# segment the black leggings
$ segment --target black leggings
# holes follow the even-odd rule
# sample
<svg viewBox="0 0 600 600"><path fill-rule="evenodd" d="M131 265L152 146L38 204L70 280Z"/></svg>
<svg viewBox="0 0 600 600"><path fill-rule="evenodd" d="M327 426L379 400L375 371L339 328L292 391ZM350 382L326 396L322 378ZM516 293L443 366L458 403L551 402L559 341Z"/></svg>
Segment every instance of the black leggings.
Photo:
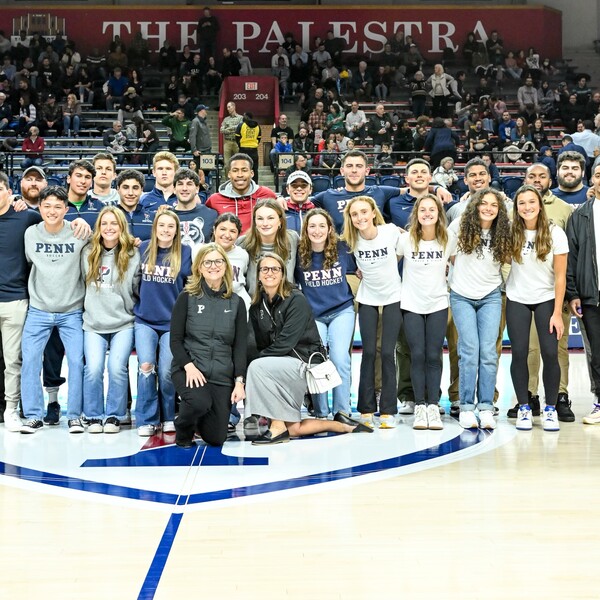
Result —
<svg viewBox="0 0 600 600"><path fill-rule="evenodd" d="M357 408L360 413L371 413L376 412L377 408L375 393L375 360L377 345L377 328L379 316L378 306L360 304L358 309L359 323L363 347L358 394L358 403ZM381 348L382 382L379 410L381 414L397 414L395 354L395 348L402 321L399 301L383 307L382 316L382 333Z"/></svg>
<svg viewBox="0 0 600 600"><path fill-rule="evenodd" d="M416 404L425 404L425 390L427 390L427 404L437 404L439 400L439 391L442 373L442 349L447 326L448 308L428 314L419 314L408 311L402 311L404 331L410 348L411 358L411 378Z"/></svg>
<svg viewBox="0 0 600 600"><path fill-rule="evenodd" d="M527 363L532 312L534 318L540 344L540 349L543 362L542 376L545 393L545 401L547 405L556 405L560 382L560 368L558 360L558 341L556 337L556 332L549 333L549 322L554 310L554 299L538 304L523 304L507 299L506 310L506 323L511 344L512 358L510 372L518 402L521 406L528 403L528 386L529 372Z"/></svg>
<svg viewBox="0 0 600 600"><path fill-rule="evenodd" d="M231 406L232 387L225 385L217 385L207 382L204 386L191 388L186 386L186 374L184 369L175 369L172 374L172 380L177 393L181 399L178 415L175 421L177 439L184 442L192 441L195 431L200 434L206 444L216 446L222 445L226 441L228 432L227 428Z"/></svg>

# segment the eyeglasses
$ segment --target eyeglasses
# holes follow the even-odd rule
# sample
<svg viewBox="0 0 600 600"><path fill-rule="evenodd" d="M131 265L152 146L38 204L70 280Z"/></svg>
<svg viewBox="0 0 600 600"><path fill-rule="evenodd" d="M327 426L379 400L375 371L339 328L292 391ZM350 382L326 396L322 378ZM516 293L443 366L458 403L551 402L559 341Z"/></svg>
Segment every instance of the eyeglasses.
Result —
<svg viewBox="0 0 600 600"><path fill-rule="evenodd" d="M206 260L202 261L202 266L207 269L211 268L213 266L220 268L224 266L225 264L225 260L223 259L216 259L212 260Z"/></svg>
<svg viewBox="0 0 600 600"><path fill-rule="evenodd" d="M260 267L259 271L263 274L266 274L270 272L274 273L274 274L282 272L282 268L278 266L273 266L275 267Z"/></svg>

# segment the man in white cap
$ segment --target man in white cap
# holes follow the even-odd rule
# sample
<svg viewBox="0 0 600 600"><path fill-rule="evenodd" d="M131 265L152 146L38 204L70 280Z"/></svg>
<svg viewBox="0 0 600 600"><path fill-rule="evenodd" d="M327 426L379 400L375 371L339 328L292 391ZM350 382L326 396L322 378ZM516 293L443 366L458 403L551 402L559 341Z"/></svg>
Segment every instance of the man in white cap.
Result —
<svg viewBox="0 0 600 600"><path fill-rule="evenodd" d="M313 186L311 177L305 171L297 170L288 176L286 189L287 193L287 197L283 198L286 204L285 212L288 229L294 230L300 234L303 220L307 212L316 207L310 200L312 193Z"/></svg>

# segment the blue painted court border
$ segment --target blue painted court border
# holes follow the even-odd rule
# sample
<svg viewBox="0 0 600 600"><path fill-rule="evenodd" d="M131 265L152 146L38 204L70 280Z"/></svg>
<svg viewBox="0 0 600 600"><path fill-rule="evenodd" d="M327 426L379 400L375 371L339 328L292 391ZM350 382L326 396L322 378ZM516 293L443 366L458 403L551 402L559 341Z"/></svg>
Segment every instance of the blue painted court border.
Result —
<svg viewBox="0 0 600 600"><path fill-rule="evenodd" d="M473 431L467 430L451 439L435 446L408 454L352 467L267 483L183 496L101 483L54 474L0 462L0 475L4 475L54 486L131 499L181 506L208 503L221 500L250 496L332 482L402 467L437 458L470 448L484 441L492 433L481 430ZM183 516L182 511L171 514L162 537L139 594L137 600L153 600ZM199 447L194 454L191 464L197 463Z"/></svg>
<svg viewBox="0 0 600 600"><path fill-rule="evenodd" d="M331 482L407 466L448 455L474 446L484 441L489 434L482 430L476 432L465 431L451 439L438 445L411 453L351 467L255 485L218 490L185 496L176 494L128 487L66 476L14 465L0 461L0 474L11 477L66 489L70 489L135 500L139 500L174 506L194 505L241 497L251 496ZM189 466L196 462L192 459Z"/></svg>

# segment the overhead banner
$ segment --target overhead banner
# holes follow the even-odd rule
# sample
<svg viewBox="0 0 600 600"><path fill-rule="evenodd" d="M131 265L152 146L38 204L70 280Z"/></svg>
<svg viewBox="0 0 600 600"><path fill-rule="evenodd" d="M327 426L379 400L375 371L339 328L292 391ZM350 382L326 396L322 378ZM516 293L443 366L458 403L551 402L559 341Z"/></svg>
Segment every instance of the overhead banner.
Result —
<svg viewBox="0 0 600 600"><path fill-rule="evenodd" d="M329 29L335 36L345 40L347 54L376 55L383 52L385 42L398 30L412 36L424 56L433 60L441 55L445 48L451 48L458 52L469 32L474 31L477 39L485 41L493 29L497 29L507 51L534 48L541 57L558 58L562 50L562 23L560 11L542 6L457 7L441 5L424 7L409 5L394 8L377 6L307 6L289 7L239 6L213 7L213 14L219 21L218 47L240 48L249 53L254 66L270 66L270 57L288 32L306 49L312 49L315 36L325 37ZM37 6L0 8L0 19L6 34L17 36L22 29L30 34L36 31L51 37L58 31L75 41L80 52L88 52L95 47L105 50L115 34L120 36L126 44L139 31L156 53L166 39L180 51L187 44L193 49L197 47L196 28L203 11L200 7L180 6L158 7L150 6L126 7L52 7Z"/></svg>

